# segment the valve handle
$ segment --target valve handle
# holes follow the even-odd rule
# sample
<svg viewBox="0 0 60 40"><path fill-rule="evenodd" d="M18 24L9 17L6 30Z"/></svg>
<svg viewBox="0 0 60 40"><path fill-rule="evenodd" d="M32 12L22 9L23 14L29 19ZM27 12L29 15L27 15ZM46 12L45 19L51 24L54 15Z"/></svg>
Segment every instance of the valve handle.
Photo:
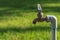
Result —
<svg viewBox="0 0 60 40"><path fill-rule="evenodd" d="M43 16L42 9L40 4L38 4L38 15L37 15L40 20Z"/></svg>

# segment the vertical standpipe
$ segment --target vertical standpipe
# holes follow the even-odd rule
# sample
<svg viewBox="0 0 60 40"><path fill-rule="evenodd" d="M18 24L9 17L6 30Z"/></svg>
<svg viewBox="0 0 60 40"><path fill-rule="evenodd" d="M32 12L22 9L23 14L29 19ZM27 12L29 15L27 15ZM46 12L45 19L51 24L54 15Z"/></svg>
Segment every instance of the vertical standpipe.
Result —
<svg viewBox="0 0 60 40"><path fill-rule="evenodd" d="M57 30L57 18L55 16L51 15L47 15L47 18L49 22L51 22L52 34L52 40L57 40L57 32L56 34Z"/></svg>

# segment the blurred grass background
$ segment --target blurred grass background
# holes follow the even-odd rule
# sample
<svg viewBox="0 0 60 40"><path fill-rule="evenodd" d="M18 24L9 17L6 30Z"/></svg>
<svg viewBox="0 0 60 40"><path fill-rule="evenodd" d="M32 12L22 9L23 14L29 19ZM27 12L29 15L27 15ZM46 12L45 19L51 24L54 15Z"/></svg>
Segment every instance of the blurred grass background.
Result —
<svg viewBox="0 0 60 40"><path fill-rule="evenodd" d="M36 22L38 23L34 25L32 22L36 17L37 19L37 12L38 14L37 9L37 4L40 3L42 7L42 10L44 14L44 18L46 15L53 15L57 17L58 21L58 25L57 36L57 40L60 40L60 35L59 37L60 33L60 0L0 0L0 40L51 40L52 39L51 35L52 36L51 30L50 23L46 22L39 22L41 23Z"/></svg>

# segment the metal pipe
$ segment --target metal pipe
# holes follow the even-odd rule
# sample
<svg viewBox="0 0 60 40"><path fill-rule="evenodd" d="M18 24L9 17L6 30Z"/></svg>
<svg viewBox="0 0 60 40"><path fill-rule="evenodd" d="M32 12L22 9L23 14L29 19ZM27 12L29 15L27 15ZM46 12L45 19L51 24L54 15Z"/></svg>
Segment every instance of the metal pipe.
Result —
<svg viewBox="0 0 60 40"><path fill-rule="evenodd" d="M57 32L56 34L57 30L57 18L55 16L51 15L47 15L47 18L49 22L51 22L52 34L52 40L57 40Z"/></svg>
<svg viewBox="0 0 60 40"><path fill-rule="evenodd" d="M52 40L57 40L57 36L56 29L52 29Z"/></svg>

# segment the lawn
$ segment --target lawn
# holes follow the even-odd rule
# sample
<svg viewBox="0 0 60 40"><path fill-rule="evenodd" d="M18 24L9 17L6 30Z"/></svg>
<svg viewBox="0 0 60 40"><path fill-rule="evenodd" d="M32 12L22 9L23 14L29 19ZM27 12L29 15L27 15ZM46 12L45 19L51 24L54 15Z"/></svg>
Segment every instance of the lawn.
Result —
<svg viewBox="0 0 60 40"><path fill-rule="evenodd" d="M37 8L37 4L40 3L42 7L42 12L44 13L44 17L47 15L53 15L57 17L58 21L58 25L57 36L57 40L60 40L60 0L0 0L0 40L51 40L52 39L51 35L52 36L50 24L49 22L44 22L46 21L42 22L38 22L40 23L37 22L35 25L31 22L36 18L37 18L37 12L38 14Z"/></svg>

